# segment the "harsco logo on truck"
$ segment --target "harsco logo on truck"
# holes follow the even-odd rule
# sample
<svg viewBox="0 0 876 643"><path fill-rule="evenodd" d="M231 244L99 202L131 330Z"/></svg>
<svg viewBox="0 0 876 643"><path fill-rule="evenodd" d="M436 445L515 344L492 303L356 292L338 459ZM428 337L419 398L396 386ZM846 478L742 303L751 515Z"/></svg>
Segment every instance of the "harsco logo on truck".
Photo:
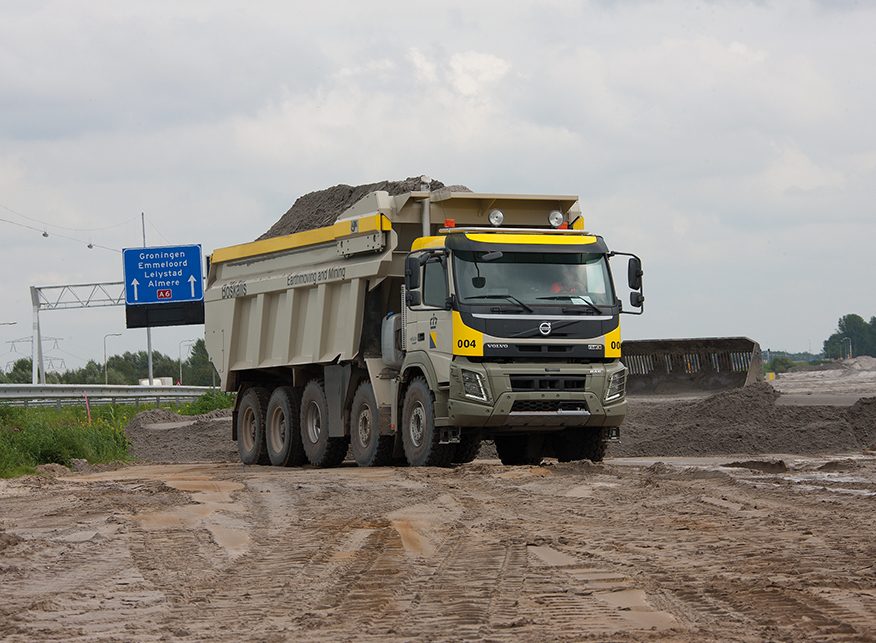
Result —
<svg viewBox="0 0 876 643"><path fill-rule="evenodd" d="M332 267L323 270L305 273L298 273L287 275L287 286L307 285L336 280L344 280L346 271L344 267Z"/></svg>

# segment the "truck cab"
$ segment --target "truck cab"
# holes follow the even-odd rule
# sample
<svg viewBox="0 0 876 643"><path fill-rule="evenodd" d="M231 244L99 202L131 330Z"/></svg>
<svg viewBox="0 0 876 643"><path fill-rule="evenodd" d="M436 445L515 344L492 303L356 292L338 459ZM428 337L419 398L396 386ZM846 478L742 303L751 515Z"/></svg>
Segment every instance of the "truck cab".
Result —
<svg viewBox="0 0 876 643"><path fill-rule="evenodd" d="M436 421L445 440L458 439L463 445L483 439L494 440L504 462L534 462L549 452L563 460L601 458L606 440L616 439L626 410L625 390L626 370L621 363L620 315L623 309L613 284L608 248L602 238L574 230L502 228L500 224L488 229L444 228L439 235L415 239L405 265L404 367L433 370L436 390ZM492 218L499 223L500 210Z"/></svg>

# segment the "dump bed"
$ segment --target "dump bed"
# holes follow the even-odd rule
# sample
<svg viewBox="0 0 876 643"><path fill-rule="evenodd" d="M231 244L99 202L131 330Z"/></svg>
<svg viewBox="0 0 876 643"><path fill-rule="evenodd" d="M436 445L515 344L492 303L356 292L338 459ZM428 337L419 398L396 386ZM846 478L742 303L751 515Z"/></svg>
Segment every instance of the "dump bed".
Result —
<svg viewBox="0 0 876 643"><path fill-rule="evenodd" d="M359 349L362 329L362 317L367 290L388 274L396 239L388 219L379 213L320 229L218 250L212 256L205 297L206 328L205 332L208 351L221 377L225 390L234 390L234 383L229 381L229 373L246 370L353 359Z"/></svg>

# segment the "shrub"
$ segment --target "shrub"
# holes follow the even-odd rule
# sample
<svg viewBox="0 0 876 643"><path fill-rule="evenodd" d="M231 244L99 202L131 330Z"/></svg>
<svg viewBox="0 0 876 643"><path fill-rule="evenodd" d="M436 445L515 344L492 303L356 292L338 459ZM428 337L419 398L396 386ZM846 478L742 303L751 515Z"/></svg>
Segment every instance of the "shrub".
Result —
<svg viewBox="0 0 876 643"><path fill-rule="evenodd" d="M124 429L128 414L116 414L111 406L93 410L92 424L88 423L85 410L80 407L69 407L61 409L4 407L0 405L0 477L9 477L31 472L38 464L55 463L69 466L74 459L84 459L92 463L126 460L128 456L128 444Z"/></svg>

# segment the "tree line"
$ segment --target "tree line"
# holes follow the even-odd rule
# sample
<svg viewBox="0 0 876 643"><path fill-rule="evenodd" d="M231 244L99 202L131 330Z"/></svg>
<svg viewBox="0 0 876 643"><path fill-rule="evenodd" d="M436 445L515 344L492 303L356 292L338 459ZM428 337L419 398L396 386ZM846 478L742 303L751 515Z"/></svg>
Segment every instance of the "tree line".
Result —
<svg viewBox="0 0 876 643"><path fill-rule="evenodd" d="M830 359L843 358L849 355L851 343L851 351L854 356L868 355L876 357L876 317L871 317L868 323L862 316L855 314L847 314L839 319L837 329L824 343L823 349L825 357Z"/></svg>
<svg viewBox="0 0 876 643"><path fill-rule="evenodd" d="M106 379L109 384L126 385L138 385L140 380L148 378L148 358L146 351L130 352L108 357ZM192 346L189 357L182 362L182 381L184 385L201 386L209 386L219 382L219 378L209 360L203 339L198 339ZM79 369L68 370L62 373L50 372L46 373L46 384L103 384L105 380L103 364L90 359L85 366ZM180 361L153 350L153 378L171 377L175 383L179 380L180 368ZM30 383L32 379L32 359L23 358L16 361L8 372L0 372L0 383Z"/></svg>

